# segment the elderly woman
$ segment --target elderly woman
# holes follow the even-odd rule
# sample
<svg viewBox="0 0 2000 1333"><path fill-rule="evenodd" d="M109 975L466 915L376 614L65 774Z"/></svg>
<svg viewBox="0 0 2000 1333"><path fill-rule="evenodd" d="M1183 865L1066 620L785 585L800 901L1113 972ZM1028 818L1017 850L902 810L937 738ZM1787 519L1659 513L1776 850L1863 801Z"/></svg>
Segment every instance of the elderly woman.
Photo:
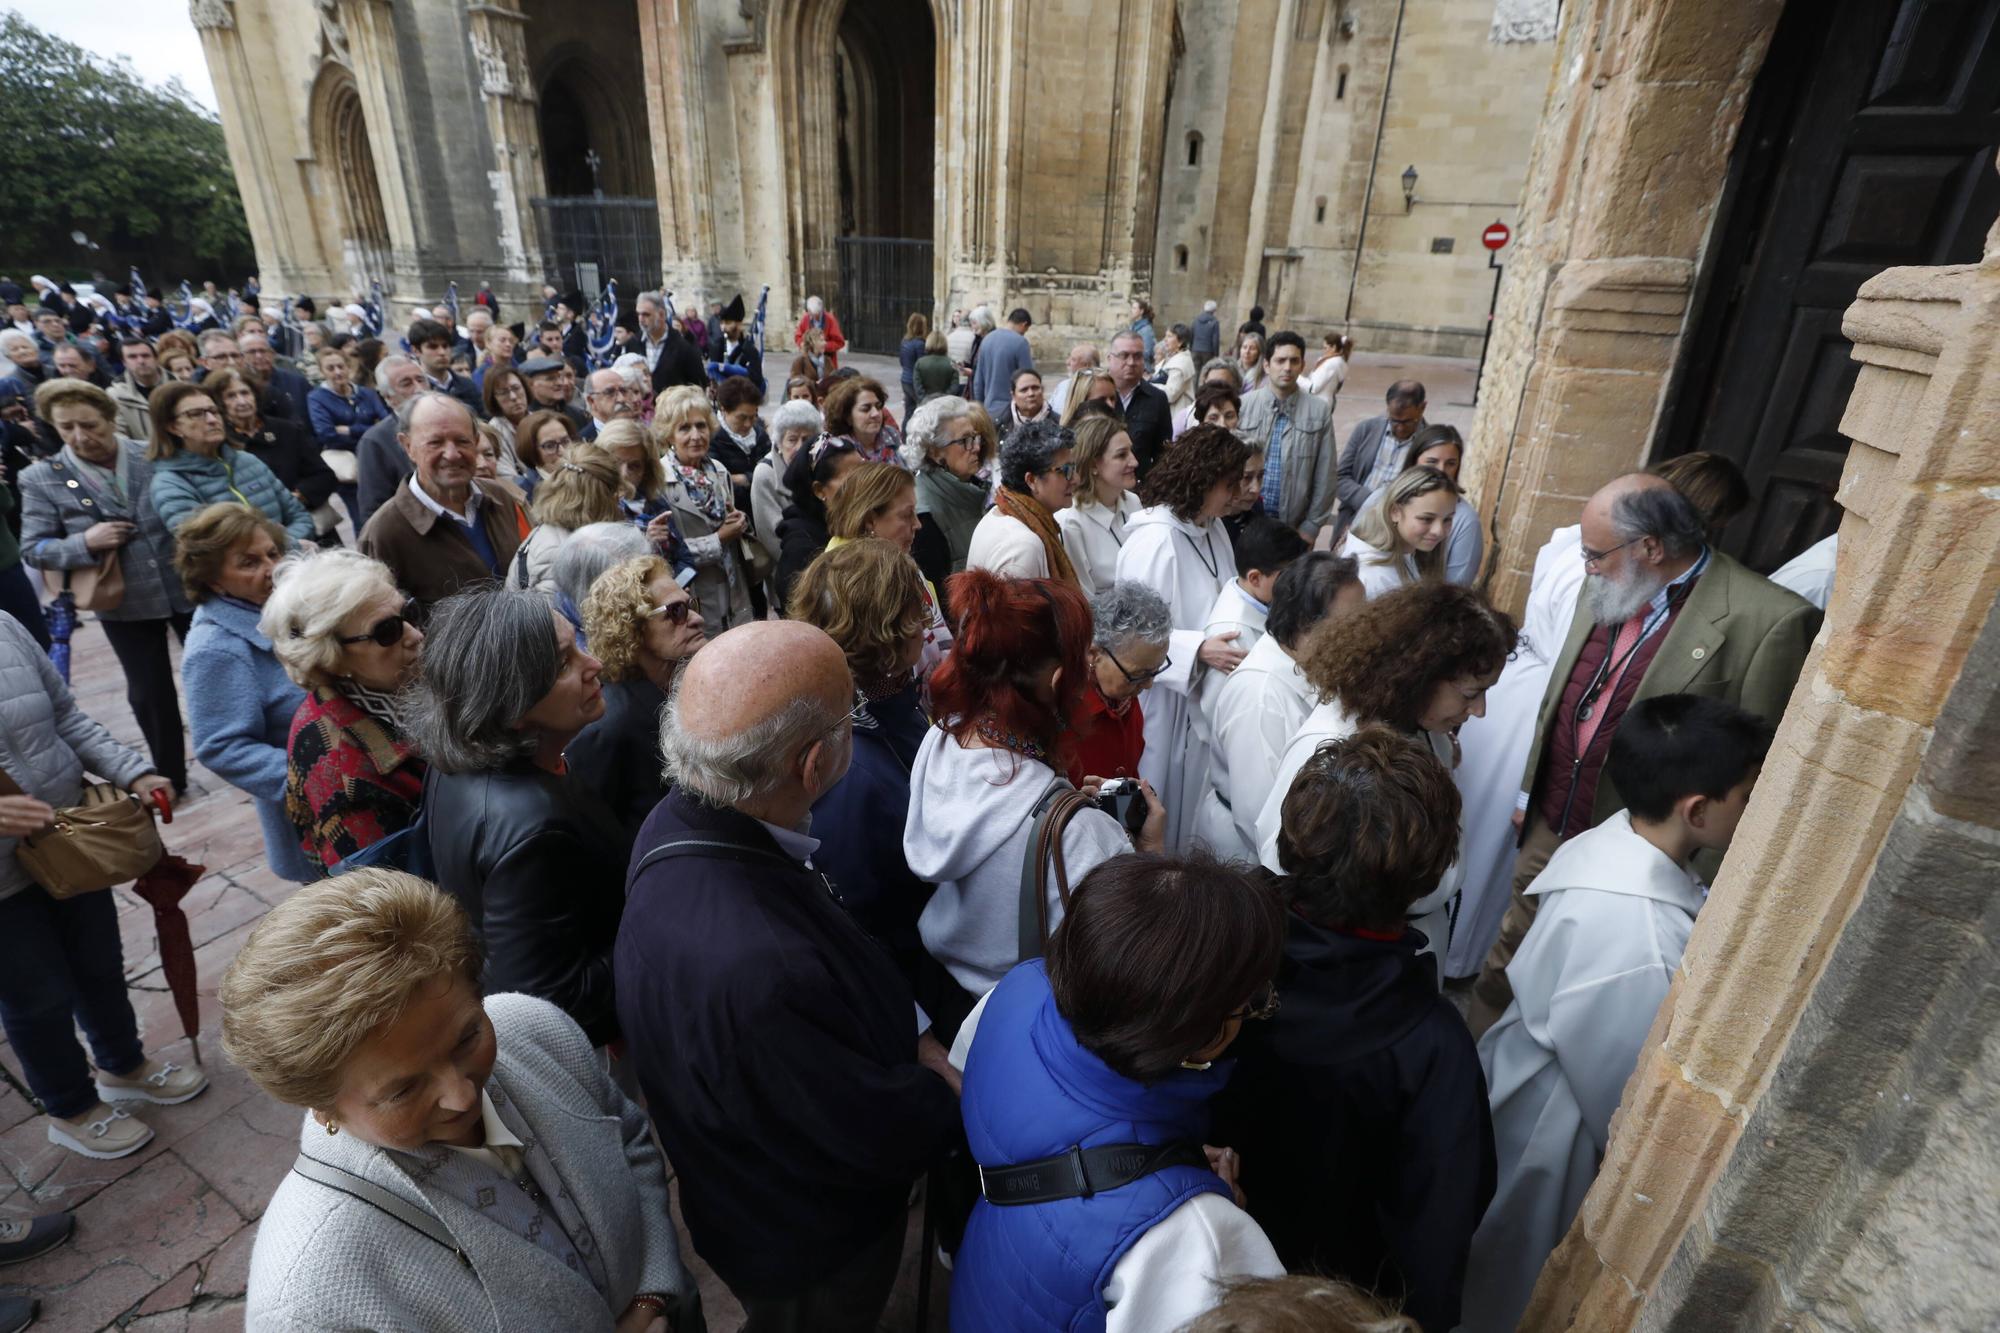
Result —
<svg viewBox="0 0 2000 1333"><path fill-rule="evenodd" d="M1007 437L1000 450L1000 487L993 508L979 521L967 551L967 567L985 569L1002 576L1020 578L1050 578L1076 587L1081 586L1053 515L1070 504L1076 485L1073 434L1067 429L1042 420L1023 425Z"/></svg>
<svg viewBox="0 0 2000 1333"><path fill-rule="evenodd" d="M1143 711L1139 698L1169 666L1168 645L1173 626L1168 606L1155 591L1137 582L1110 582L1092 600L1092 635L1086 658L1089 682L1069 720L1069 729L1077 738L1066 772L1071 783L1080 788L1108 778L1137 778L1144 748Z"/></svg>
<svg viewBox="0 0 2000 1333"><path fill-rule="evenodd" d="M115 551L125 590L117 605L94 612L126 678L126 698L157 771L172 783L177 796L186 791L188 777L183 723L168 642L169 630L185 642L192 608L173 569L173 538L152 502L153 467L142 444L117 437L117 404L102 390L78 380L52 380L36 390L36 411L64 443L59 452L26 468L18 477L21 502L21 546L23 562L45 572L61 573L65 587L81 573L97 571Z"/></svg>
<svg viewBox="0 0 2000 1333"><path fill-rule="evenodd" d="M1167 601L1172 618L1171 663L1156 680L1160 687L1146 707L1144 775L1158 787L1168 812L1167 847L1183 847L1193 831L1195 811L1205 787L1201 745L1192 725L1191 700L1208 672L1227 674L1244 658L1245 650L1234 645L1234 633L1205 634L1207 616L1221 591L1237 574L1231 542L1221 519L1235 509L1244 484L1250 447L1219 426L1198 426L1155 464L1145 484L1150 505L1131 520L1117 563L1117 578L1136 580L1154 589Z"/></svg>
<svg viewBox="0 0 2000 1333"><path fill-rule="evenodd" d="M1115 580L1118 554L1123 544L1126 526L1142 507L1137 495L1138 463L1131 439L1122 422L1110 414L1091 412L1082 414L1070 429L1075 441L1076 490L1071 505L1055 514L1063 542L1081 589L1090 597Z"/></svg>
<svg viewBox="0 0 2000 1333"><path fill-rule="evenodd" d="M922 354L911 364L910 379L914 387L916 408L935 396L956 394L961 386L958 368L949 355L947 337L941 332L933 330L924 338ZM908 414L913 420L915 407Z"/></svg>
<svg viewBox="0 0 2000 1333"><path fill-rule="evenodd" d="M266 1206L251 1259L246 1318L250 1327L629 1331L692 1327L693 1288L678 1254L663 1163L645 1115L616 1088L575 1023L552 1005L521 995L480 996L481 946L459 905L424 881L395 871L368 868L303 889L272 910L254 929L220 985L224 1049L269 1097L306 1111L299 1129L300 1158Z"/></svg>
<svg viewBox="0 0 2000 1333"><path fill-rule="evenodd" d="M490 367L484 372L482 397L487 419L501 425L511 434L531 412L532 400L526 381L510 363L504 366Z"/></svg>
<svg viewBox="0 0 2000 1333"><path fill-rule="evenodd" d="M729 472L734 490L736 506L748 514L752 509L751 480L757 462L771 450L771 443L758 417L763 395L758 385L746 376L732 376L723 380L715 391L716 429L711 440L711 453Z"/></svg>
<svg viewBox="0 0 2000 1333"><path fill-rule="evenodd" d="M617 462L622 482L619 505L622 518L651 542L654 551L669 562L684 582L694 576L696 565L674 517L666 471L648 426L632 420L615 420L604 425L595 443Z"/></svg>
<svg viewBox="0 0 2000 1333"><path fill-rule="evenodd" d="M912 474L896 464L863 463L853 469L828 507L830 537L826 550L832 550L848 542L872 538L884 541L908 557L922 524L916 509L915 480ZM951 632L945 620L936 588L919 573L928 613L925 643L917 668L919 679L927 676L951 645Z"/></svg>
<svg viewBox="0 0 2000 1333"><path fill-rule="evenodd" d="M245 373L229 368L206 376L202 386L223 408L227 444L263 463L314 519L314 537L323 544L338 545L337 525L340 515L328 504L339 483L304 423L273 417L266 419L260 409L258 391Z"/></svg>
<svg viewBox="0 0 2000 1333"><path fill-rule="evenodd" d="M841 380L828 392L824 404L826 428L829 433L850 439L865 462L898 462L903 437L886 412L887 397L881 385L868 376L852 376Z"/></svg>
<svg viewBox="0 0 2000 1333"><path fill-rule="evenodd" d="M857 696L851 764L844 778L814 804L815 862L834 879L843 907L889 950L913 982L922 950L916 923L930 887L911 872L898 839L880 837L882 826L902 827L910 804L910 771L929 726L916 669L928 643L933 612L925 582L912 561L890 541L863 539L832 547L808 568L795 587L788 615L824 630L842 649L854 678Z"/></svg>
<svg viewBox="0 0 2000 1333"><path fill-rule="evenodd" d="M727 469L709 454L715 415L703 390L681 385L661 396L656 410L655 429L667 447L667 496L680 534L686 542L697 571L689 589L698 602L711 636L753 618L744 560L736 545L746 533L749 518L735 506L733 481Z"/></svg>
<svg viewBox="0 0 2000 1333"><path fill-rule="evenodd" d="M903 462L916 476L917 512L924 522L911 552L933 586L942 587L950 575L963 571L975 531L987 508L989 490L981 476L994 454L987 435L972 420L972 406L963 398L947 394L928 397L911 417L903 448Z"/></svg>
<svg viewBox="0 0 2000 1333"><path fill-rule="evenodd" d="M1249 393L1262 386L1266 377L1266 367L1264 361L1264 337L1251 329L1239 333L1234 355L1234 363L1238 373L1241 393Z"/></svg>
<svg viewBox="0 0 2000 1333"><path fill-rule="evenodd" d="M515 454L521 468L521 489L531 496L535 487L552 473L568 449L580 441L574 421L563 411L545 409L529 413L515 427Z"/></svg>
<svg viewBox="0 0 2000 1333"><path fill-rule="evenodd" d="M572 625L579 647L588 648L582 608L594 583L613 566L644 555L659 553L645 533L626 521L588 524L574 531L557 552L549 573L554 585L551 605ZM676 568L676 575L684 580L686 571Z"/></svg>
<svg viewBox="0 0 2000 1333"><path fill-rule="evenodd" d="M1242 1030L1280 1012L1274 984L1282 960L1287 918L1276 894L1250 875L1207 859L1127 855L1098 864L1074 886L1067 915L1048 942L1047 955L1010 970L960 1032L953 1056L964 1063L962 1110L970 1150L985 1184L955 1259L951 1292L954 1324L969 1328L1094 1328L1123 1333L1179 1328L1214 1304L1228 1279L1282 1274L1278 1254L1242 1205L1235 1152L1205 1146L1209 1106L1231 1079L1234 1062L1223 1058ZM1089 1184L1049 1188L1078 1149L1097 1157ZM1032 1202L1009 1196L1003 1181L1029 1185Z"/></svg>
<svg viewBox="0 0 2000 1333"><path fill-rule="evenodd" d="M279 661L261 623L286 538L283 530L263 513L237 503L209 505L180 525L174 561L188 599L196 606L181 662L196 757L218 776L253 797L263 834L265 853L272 870L295 883L317 879L324 869L304 854L285 805L289 774L288 747L293 720L306 694Z"/></svg>
<svg viewBox="0 0 2000 1333"><path fill-rule="evenodd" d="M1210 424L1234 430L1241 414L1242 395L1233 382L1234 375L1232 369L1228 378L1219 376L1198 390L1193 404L1176 433L1176 439L1195 425Z"/></svg>
<svg viewBox="0 0 2000 1333"><path fill-rule="evenodd" d="M665 560L647 553L611 567L591 584L581 609L591 651L602 663L604 714L581 731L565 753L569 773L625 828L628 852L646 818L668 789L658 742L660 716L678 668L707 639L701 615Z"/></svg>
<svg viewBox="0 0 2000 1333"><path fill-rule="evenodd" d="M1456 770L1459 751L1453 732L1467 720L1484 714L1486 693L1496 681L1518 638L1515 622L1476 591L1436 581L1393 591L1309 638L1298 663L1318 696L1315 708L1295 730L1281 758L1256 824L1258 857L1267 868L1281 871L1280 838L1286 794L1296 774L1322 742L1352 735L1365 725L1381 724L1425 742L1449 772ZM1409 908L1410 923L1426 937L1424 951L1436 956L1440 970L1448 948L1462 870L1455 862L1452 870Z"/></svg>
<svg viewBox="0 0 2000 1333"><path fill-rule="evenodd" d="M1066 728L1086 687L1090 613L1085 601L1066 582L1006 579L972 568L951 581L959 631L953 651L928 682L936 726L926 734L912 769L910 806L902 846L912 873L938 886L918 921L925 949L948 976L930 976L918 995L942 1032L953 1031L971 1004L1020 960L1021 877L1037 809L1068 763L1072 734ZM1065 827L1061 843L1069 883L1074 884L1092 865L1132 849L1133 837L1114 816L1093 807L1079 812ZM1159 850L1164 814L1146 787L1148 816L1137 840L1141 850ZM1048 877L1047 921L1056 924L1065 906L1054 874Z"/></svg>
<svg viewBox="0 0 2000 1333"><path fill-rule="evenodd" d="M153 1131L113 1102L185 1102L207 1086L200 1070L146 1059L125 986L117 900L107 891L56 899L31 879L14 855L20 839L49 827L56 809L79 803L85 769L140 796L169 787L168 781L78 708L75 699L40 647L15 618L0 613L0 826L0 1016L13 1056L47 1118L48 1141L93 1159L122 1158L152 1139ZM90 1059L76 1040L79 1023L90 1044Z"/></svg>
<svg viewBox="0 0 2000 1333"><path fill-rule="evenodd" d="M782 477L791 499L779 526L780 558L775 579L780 607L788 603L792 586L804 569L824 550L830 538L827 509L848 476L862 461L849 439L824 434L794 456Z"/></svg>
<svg viewBox="0 0 2000 1333"><path fill-rule="evenodd" d="M1371 599L1410 584L1441 581L1445 578L1447 543L1463 496L1456 484L1441 471L1427 467L1410 467L1401 472L1366 505L1345 537L1339 553L1356 558Z"/></svg>
<svg viewBox="0 0 2000 1333"><path fill-rule="evenodd" d="M1193 331L1185 324L1174 324L1162 337L1159 345L1158 368L1154 381L1160 384L1167 398L1170 411L1177 414L1191 407L1197 384L1197 374L1192 353L1189 349Z"/></svg>
<svg viewBox="0 0 2000 1333"><path fill-rule="evenodd" d="M223 502L250 506L272 519L294 541L310 540L316 533L312 515L262 461L228 444L223 412L204 385L167 384L156 389L149 401L153 433L147 456L154 464L150 488L153 506L170 532L199 509Z"/></svg>
<svg viewBox="0 0 2000 1333"><path fill-rule="evenodd" d="M555 588L549 571L559 547L574 529L593 523L617 521L621 516L620 492L623 481L618 461L596 444L580 443L572 444L548 477L536 487L530 511L535 524L516 552L508 577L513 586L551 592Z"/></svg>
<svg viewBox="0 0 2000 1333"><path fill-rule="evenodd" d="M352 367L343 349L322 345L314 355L321 382L307 396L308 423L323 458L339 480L339 492L351 515L356 513L358 464L355 454L360 439L369 428L392 414L374 389L355 384Z"/></svg>
<svg viewBox="0 0 2000 1333"><path fill-rule="evenodd" d="M258 625L290 679L307 691L291 720L284 799L286 812L307 857L327 870L413 823L421 800L425 764L409 738L402 692L415 678L422 634L388 567L355 551L340 549L313 556L302 552L280 563Z"/></svg>
<svg viewBox="0 0 2000 1333"><path fill-rule="evenodd" d="M818 437L822 429L822 416L809 402L789 401L782 403L773 416L769 430L774 447L757 461L751 478L752 535L765 552L774 573L782 552L778 533L785 509L793 500L784 483L785 472L798 452Z"/></svg>
<svg viewBox="0 0 2000 1333"><path fill-rule="evenodd" d="M597 802L583 800L566 779L562 752L604 709L598 661L577 647L571 626L538 593L488 584L447 598L433 608L411 707L411 735L429 764L422 809L439 885L465 905L486 948L485 992L520 990L560 1005L599 1046L617 1037L610 955L622 907L626 866L622 830Z"/></svg>

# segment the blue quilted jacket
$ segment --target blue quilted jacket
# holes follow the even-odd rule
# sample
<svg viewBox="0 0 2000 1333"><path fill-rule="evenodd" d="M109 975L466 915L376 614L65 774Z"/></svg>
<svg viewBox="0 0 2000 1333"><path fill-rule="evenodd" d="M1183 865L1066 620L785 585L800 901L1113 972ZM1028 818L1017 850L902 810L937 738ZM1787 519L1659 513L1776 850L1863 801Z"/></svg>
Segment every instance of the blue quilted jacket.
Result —
<svg viewBox="0 0 2000 1333"><path fill-rule="evenodd" d="M170 533L195 512L212 504L232 502L251 505L285 527L295 541L309 540L315 533L313 518L262 461L225 443L212 459L188 450L153 463L151 490L154 507Z"/></svg>

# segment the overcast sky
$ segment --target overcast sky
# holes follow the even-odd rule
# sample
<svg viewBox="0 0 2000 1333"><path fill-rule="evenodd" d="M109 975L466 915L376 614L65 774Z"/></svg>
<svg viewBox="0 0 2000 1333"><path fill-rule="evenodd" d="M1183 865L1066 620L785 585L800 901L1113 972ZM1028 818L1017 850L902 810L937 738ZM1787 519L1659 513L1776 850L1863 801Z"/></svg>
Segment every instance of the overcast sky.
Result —
<svg viewBox="0 0 2000 1333"><path fill-rule="evenodd" d="M31 23L88 50L109 57L126 56L140 78L158 86L176 75L200 104L215 111L216 98L198 35L189 18L186 0L11 0L9 6Z"/></svg>

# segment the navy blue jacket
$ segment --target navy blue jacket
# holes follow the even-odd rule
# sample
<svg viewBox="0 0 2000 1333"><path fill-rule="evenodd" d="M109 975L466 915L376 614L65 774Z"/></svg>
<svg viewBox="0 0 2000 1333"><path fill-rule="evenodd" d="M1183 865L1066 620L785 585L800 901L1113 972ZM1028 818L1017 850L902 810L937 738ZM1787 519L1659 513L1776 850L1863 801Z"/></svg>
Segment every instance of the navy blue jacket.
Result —
<svg viewBox="0 0 2000 1333"><path fill-rule="evenodd" d="M1396 940L1369 939L1315 925L1294 914L1288 924L1286 960L1277 983L1282 1005L1273 1021L1247 1024L1232 1050L1238 1073L1217 1104L1217 1139L1239 1149L1249 1206L1289 1271L1315 1271L1343 1277L1398 1301L1426 1330L1456 1327L1470 1239L1495 1190L1496 1157L1485 1082L1472 1038L1451 1004L1439 994L1431 960L1417 953L1422 936L1408 929Z"/></svg>
<svg viewBox="0 0 2000 1333"><path fill-rule="evenodd" d="M814 862L831 877L839 900L868 932L884 944L911 979L923 947L915 924L934 887L909 871L900 836L884 836L884 829L901 830L908 814L911 766L928 726L914 681L903 691L869 703L855 722L852 764L843 780L814 803L812 833L822 842Z"/></svg>
<svg viewBox="0 0 2000 1333"><path fill-rule="evenodd" d="M903 1218L911 1182L940 1155L956 1131L958 1104L945 1081L916 1062L915 1008L910 991L884 953L835 902L820 874L785 855L761 823L731 809L714 809L678 788L657 805L641 830L613 961L619 1019L658 1133L678 1176L683 1211L696 1250L737 1294L785 1299L832 1275ZM637 868L649 851L678 836L729 844Z"/></svg>
<svg viewBox="0 0 2000 1333"><path fill-rule="evenodd" d="M313 387L301 372L275 365L269 378L266 396L282 405L283 410L279 415L304 427L309 424L308 400Z"/></svg>
<svg viewBox="0 0 2000 1333"><path fill-rule="evenodd" d="M385 403L373 389L356 387L352 401L344 399L325 386L319 386L308 395L306 407L314 437L322 450L330 448L355 451L367 429L391 415ZM339 426L348 426L348 433L343 435L336 432Z"/></svg>

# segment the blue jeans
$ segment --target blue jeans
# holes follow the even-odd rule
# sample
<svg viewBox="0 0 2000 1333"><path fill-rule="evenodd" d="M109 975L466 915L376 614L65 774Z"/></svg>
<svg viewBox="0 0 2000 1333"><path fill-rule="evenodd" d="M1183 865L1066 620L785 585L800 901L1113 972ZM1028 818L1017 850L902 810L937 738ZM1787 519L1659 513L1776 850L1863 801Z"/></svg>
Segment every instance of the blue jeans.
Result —
<svg viewBox="0 0 2000 1333"><path fill-rule="evenodd" d="M0 1019L33 1094L51 1116L67 1118L83 1113L99 1102L89 1064L75 1034L81 1026L98 1069L121 1076L136 1070L145 1059L123 974L122 949L114 896L108 889L58 901L36 884L0 901Z"/></svg>

